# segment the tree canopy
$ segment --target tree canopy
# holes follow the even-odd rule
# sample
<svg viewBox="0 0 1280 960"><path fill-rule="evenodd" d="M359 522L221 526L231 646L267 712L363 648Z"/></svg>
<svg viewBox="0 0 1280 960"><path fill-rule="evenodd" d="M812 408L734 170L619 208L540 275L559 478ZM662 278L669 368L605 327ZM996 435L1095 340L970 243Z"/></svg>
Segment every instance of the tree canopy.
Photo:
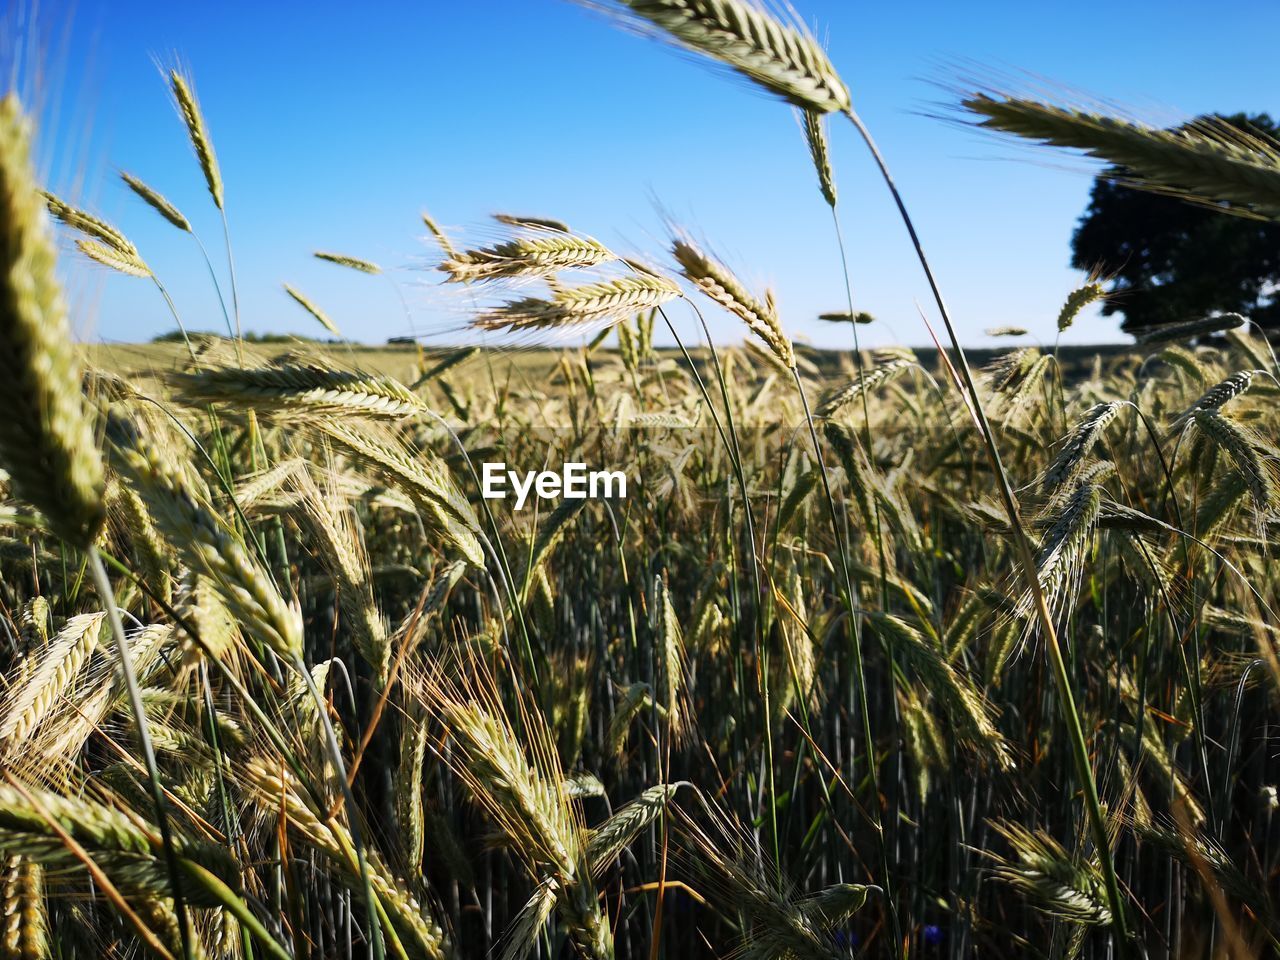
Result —
<svg viewBox="0 0 1280 960"><path fill-rule="evenodd" d="M1072 267L1098 271L1111 280L1110 297L1103 305L1104 314L1122 314L1125 331L1183 322L1219 312L1240 312L1268 328L1280 327L1280 223L1223 214L1210 206L1124 186L1126 169L1112 166L1097 177L1092 190L1090 204L1073 235ZM1268 114L1218 115L1218 119L1249 132L1277 138L1280 130Z"/></svg>

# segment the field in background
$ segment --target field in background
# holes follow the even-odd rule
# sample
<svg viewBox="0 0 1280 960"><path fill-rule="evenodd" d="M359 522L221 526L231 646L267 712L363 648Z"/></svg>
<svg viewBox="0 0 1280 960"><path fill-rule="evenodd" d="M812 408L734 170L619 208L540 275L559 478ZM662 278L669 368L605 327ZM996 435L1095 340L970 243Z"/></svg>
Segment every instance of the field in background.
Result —
<svg viewBox="0 0 1280 960"><path fill-rule="evenodd" d="M412 384L420 370L446 358L462 348L424 347L421 351L413 345L377 346L329 344L300 339L297 343L245 343L245 356L264 361L295 350L329 357L339 364L351 364L370 372L385 374ZM522 381L525 386L550 383L561 356L573 349L500 347L488 349L460 364L459 373L465 371L468 378ZM85 347L89 361L121 376L168 374L190 361L185 347L179 342L129 344L96 344ZM1127 355L1145 356L1153 350L1114 346L1071 346L1060 347L1056 353L1065 377L1071 381L1087 373L1098 356L1106 366ZM811 371L823 385L830 385L855 367L852 351L825 350L797 347L798 355L811 366ZM965 351L973 364L981 366L1007 350L996 348L978 348ZM938 369L936 349L920 348L915 351L922 366L934 372ZM691 346L690 353L701 371L707 370L708 360L705 348ZM682 356L675 347L659 349L658 354L674 362ZM601 348L602 353L614 352L617 348Z"/></svg>

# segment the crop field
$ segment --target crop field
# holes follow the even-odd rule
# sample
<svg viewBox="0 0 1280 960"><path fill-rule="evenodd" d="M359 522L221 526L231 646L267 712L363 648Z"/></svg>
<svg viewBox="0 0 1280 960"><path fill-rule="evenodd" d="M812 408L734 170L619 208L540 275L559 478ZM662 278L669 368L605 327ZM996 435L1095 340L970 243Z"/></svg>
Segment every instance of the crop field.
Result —
<svg viewBox="0 0 1280 960"><path fill-rule="evenodd" d="M1240 958L1278 955L1279 803L1276 523L1280 366L1265 335L1237 314L1139 332L1137 346L1096 350L1036 345L963 352L939 291L939 349L819 351L794 343L769 291L751 289L701 243L675 231L667 247L624 256L556 221L498 217L504 240L472 250L429 220L444 280L471 288L474 328L499 346L351 345L318 307L291 291L331 340L263 343L240 337L232 276L218 277L229 331L149 344L75 344L53 267L61 250L164 287L120 226L39 189L29 158L31 125L12 96L0 103L0 740L0 958L710 958ZM1280 212L1280 146L1204 130L1178 135L1037 100L975 92L962 105L979 125L1126 163L1137 187L1180 193L1258 219ZM822 197L837 206L823 124L859 120L836 69L806 31L743 0L637 0L617 5L642 25L721 62L801 112ZM214 207L230 193L187 75L168 77ZM567 463L622 475L627 490L567 497ZM709 344L699 314L723 309L742 323L742 343ZM178 232L192 232L184 215L140 180L129 188ZM1090 279L1049 319L1064 331L1103 288ZM529 497L485 495L494 464ZM380 269L346 254L318 255L354 272Z"/></svg>

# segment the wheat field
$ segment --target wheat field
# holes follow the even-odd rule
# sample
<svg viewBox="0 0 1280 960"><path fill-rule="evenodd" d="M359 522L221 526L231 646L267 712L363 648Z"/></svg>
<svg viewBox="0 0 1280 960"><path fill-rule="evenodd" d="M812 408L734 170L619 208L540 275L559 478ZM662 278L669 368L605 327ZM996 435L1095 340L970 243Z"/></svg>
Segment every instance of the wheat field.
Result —
<svg viewBox="0 0 1280 960"><path fill-rule="evenodd" d="M693 234L674 228L667 248L619 252L561 222L499 215L500 240L470 246L423 217L436 246L434 282L466 289L474 330L510 336L516 348L372 349L352 343L304 290L285 289L326 340L267 345L244 338L233 269L209 259L227 335L193 334L126 231L40 188L30 165L31 124L13 95L0 102L0 537L0 958L559 958L1242 958L1277 955L1277 641L1277 360L1266 338L1236 314L1141 333L1135 348L1095 354L1031 346L965 354L903 200L835 65L799 23L742 0L627 0L604 5L629 25L717 61L800 114L818 200L839 209L825 128L850 121L876 160L935 293L942 347L821 353L797 346L772 292L752 289ZM1172 192L1256 219L1280 216L1280 145L1197 128L1178 134L1019 95L974 89L956 107L974 125L1125 164L1137 187ZM167 345L78 347L54 270L57 256L81 256L155 286L182 333ZM627 497L515 501L482 497L484 464L526 471L579 462L626 476ZM235 203L189 75L167 77L213 207ZM195 240L189 219L148 183L126 174L139 208ZM709 344L703 315L724 310L741 322L742 344ZM1105 289L1091 277L1050 321L1064 331ZM381 275L378 263L320 250L332 268Z"/></svg>

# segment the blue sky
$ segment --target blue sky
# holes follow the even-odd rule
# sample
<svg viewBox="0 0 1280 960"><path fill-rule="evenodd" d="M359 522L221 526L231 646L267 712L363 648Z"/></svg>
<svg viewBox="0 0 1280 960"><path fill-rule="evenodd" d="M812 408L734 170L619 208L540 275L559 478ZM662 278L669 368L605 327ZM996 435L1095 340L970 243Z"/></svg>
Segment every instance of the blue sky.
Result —
<svg viewBox="0 0 1280 960"><path fill-rule="evenodd" d="M440 290L418 214L425 209L462 238L492 238L484 218L495 211L555 217L628 252L662 256L665 236L660 208L704 239L747 281L773 287L794 336L824 346L846 346L848 333L813 318L846 302L834 237L792 110L744 85L564 0L194 3L16 1L21 10L0 18L11 51L19 17L48 54L41 82L40 166L51 186L121 226L170 288L190 329L219 329L222 320L197 248L132 197L114 174L128 169L162 191L193 220L219 263L222 231L156 65L182 58L194 75L223 171L246 330L316 332L313 323L280 290L289 281L318 302L353 339L375 342L410 330L394 284L314 261L310 251L331 248L384 265L410 307L415 329L449 341L464 318L460 300ZM999 70L1021 68L1081 91L1118 101L1160 123L1202 112L1280 110L1273 38L1280 34L1280 6L1270 2L947 2L884 3L794 0L822 38L893 168L924 239L966 344L984 343L983 328L1014 323L1051 342L1057 309L1080 276L1068 268L1069 238L1091 186L1086 163L1008 145L925 115L949 95L935 85L958 77L960 60ZM916 302L937 322L904 233L848 122L836 122L831 133L856 304L879 318L864 343L929 343ZM144 281L112 276L68 253L62 266L83 334L109 340L140 340L173 327L157 291ZM1088 314L1068 335L1071 343L1121 339L1115 320ZM736 321L708 310L717 339L739 339Z"/></svg>

